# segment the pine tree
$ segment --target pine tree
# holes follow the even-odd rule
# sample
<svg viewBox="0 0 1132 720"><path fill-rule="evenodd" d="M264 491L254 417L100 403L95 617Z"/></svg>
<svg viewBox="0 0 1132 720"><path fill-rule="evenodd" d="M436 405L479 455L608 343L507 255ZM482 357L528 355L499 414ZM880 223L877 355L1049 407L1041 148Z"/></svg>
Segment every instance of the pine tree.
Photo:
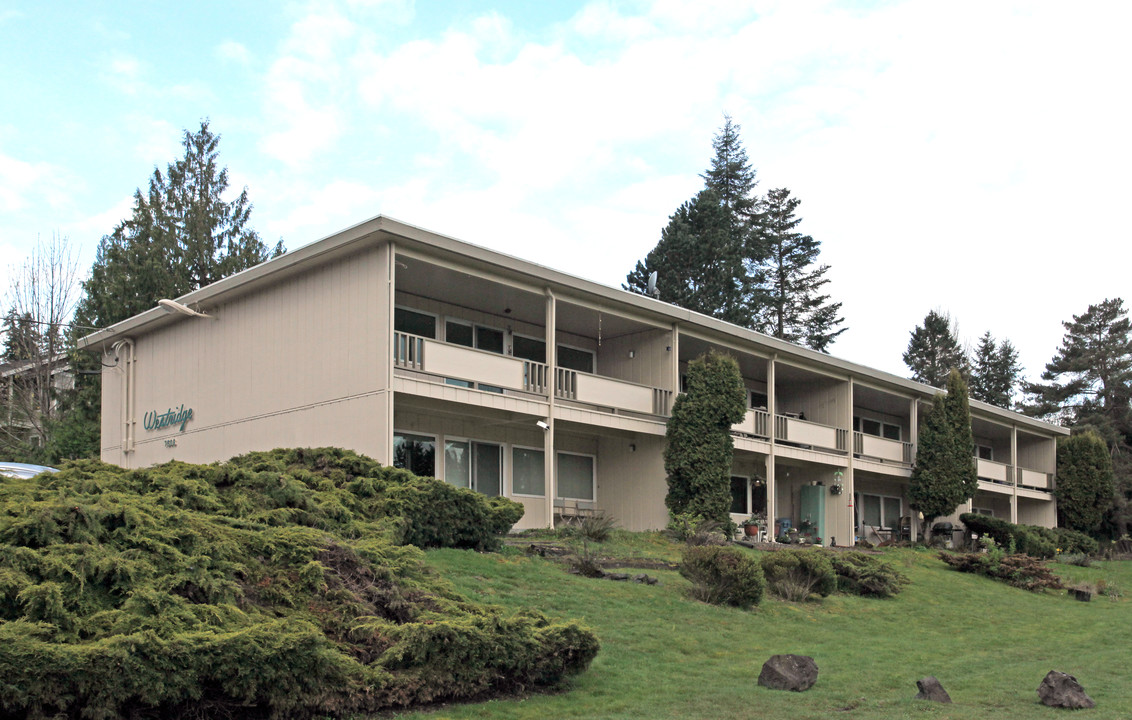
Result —
<svg viewBox="0 0 1132 720"><path fill-rule="evenodd" d="M1062 525L1081 532L1096 534L1106 511L1112 506L1114 493L1114 478L1111 458L1104 440L1092 430L1072 435L1059 441L1057 452L1057 482L1054 492Z"/></svg>
<svg viewBox="0 0 1132 720"><path fill-rule="evenodd" d="M746 397L738 364L733 358L712 352L690 362L687 371L687 392L676 398L666 430L665 467L668 478L667 506L672 513L697 515L706 519L728 522L730 502L730 478L733 453L731 426L742 419L746 411Z"/></svg>
<svg viewBox="0 0 1132 720"><path fill-rule="evenodd" d="M1022 369L1018 361L1018 352L1007 338L1000 345L987 330L979 340L970 366L970 398L1008 409L1013 405L1014 392L1021 378Z"/></svg>
<svg viewBox="0 0 1132 720"><path fill-rule="evenodd" d="M252 207L246 187L232 202L222 199L229 187L228 172L218 164L219 136L210 132L208 122L203 120L197 133L183 132L184 156L167 166L165 173L155 168L145 192L136 189L132 214L101 239L89 277L81 284L84 294L76 312L76 324L90 328L104 328L155 307L160 298L176 298L285 252L281 241L271 252L249 224ZM66 408L54 450L63 458L98 454L99 375L79 374L75 389L62 400ZM97 372L98 360L84 353L71 353L71 367L87 372Z"/></svg>
<svg viewBox="0 0 1132 720"><path fill-rule="evenodd" d="M956 331L948 314L933 310L926 315L923 326L918 326L910 333L911 337L908 347L903 356L903 361L912 371L911 378L919 382L940 388L946 383L951 370L956 369L965 374L967 370L967 363L965 354L959 343Z"/></svg>
<svg viewBox="0 0 1132 720"><path fill-rule="evenodd" d="M974 453L974 443L971 428L967 386L958 370L952 369L948 375L946 393L935 395L931 410L920 427L917 455L912 471L909 490L910 506L924 515L923 533L925 540L934 518L952 514L960 504L974 497L978 484Z"/></svg>
<svg viewBox="0 0 1132 720"><path fill-rule="evenodd" d="M759 233L764 254L762 275L766 282L759 315L759 330L777 338L804 345L823 352L846 328L834 329L844 321L838 315L842 304L830 302L830 296L819 292L830 280L824 276L830 266L817 264L821 243L795 230L802 220L794 216L800 201L790 196L790 190L782 188L769 191L766 199L764 221Z"/></svg>

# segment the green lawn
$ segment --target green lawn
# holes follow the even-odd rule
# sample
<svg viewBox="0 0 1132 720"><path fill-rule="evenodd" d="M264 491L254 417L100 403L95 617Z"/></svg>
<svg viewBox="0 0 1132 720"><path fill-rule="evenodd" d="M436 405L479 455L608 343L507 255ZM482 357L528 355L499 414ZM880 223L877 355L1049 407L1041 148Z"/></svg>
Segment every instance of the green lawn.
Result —
<svg viewBox="0 0 1132 720"><path fill-rule="evenodd" d="M838 595L800 605L767 598L751 612L705 605L686 597L687 582L673 571L647 571L662 581L654 586L587 579L567 574L559 562L523 556L517 549L494 555L442 549L428 553L430 563L468 597L514 608L535 607L554 617L578 619L597 631L603 646L591 668L561 693L446 707L404 718L707 718L908 718L1053 718L1067 713L1039 705L1035 689L1051 668L1075 674L1098 705L1086 718L1132 718L1132 600L1097 597L1092 603L1076 602L1062 591L1033 594L981 578L952 571L928 551L890 550L884 557L909 575L912 582L895 600L872 600ZM821 672L817 685L803 694L776 692L756 686L761 663L777 652L814 656ZM678 559L680 548L653 534L616 533L612 542L597 547L602 555ZM1123 590L1132 590L1132 562L1108 562L1085 568L1056 564L1055 569L1074 582L1103 579ZM912 700L917 678L936 674L956 704L945 706Z"/></svg>

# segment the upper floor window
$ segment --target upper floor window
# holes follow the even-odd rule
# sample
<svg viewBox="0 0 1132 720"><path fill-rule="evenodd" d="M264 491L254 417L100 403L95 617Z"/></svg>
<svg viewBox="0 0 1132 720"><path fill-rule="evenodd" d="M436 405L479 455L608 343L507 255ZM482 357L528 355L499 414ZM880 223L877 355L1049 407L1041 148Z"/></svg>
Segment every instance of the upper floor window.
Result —
<svg viewBox="0 0 1132 720"><path fill-rule="evenodd" d="M432 339L436 339L436 317L430 314L397 306L394 312L394 331L416 335Z"/></svg>
<svg viewBox="0 0 1132 720"><path fill-rule="evenodd" d="M539 363L546 363L546 342L540 339L531 338L515 334L512 338L512 342L513 356Z"/></svg>
<svg viewBox="0 0 1132 720"><path fill-rule="evenodd" d="M594 371L594 354L590 351L562 345L557 346L557 354L558 366L564 368L592 374Z"/></svg>
<svg viewBox="0 0 1132 720"><path fill-rule="evenodd" d="M976 444L974 454L977 458L990 461L993 461L994 457L993 448L985 445Z"/></svg>
<svg viewBox="0 0 1132 720"><path fill-rule="evenodd" d="M504 334L502 330L495 328L456 321L450 319L445 322L445 342L502 354L504 349Z"/></svg>

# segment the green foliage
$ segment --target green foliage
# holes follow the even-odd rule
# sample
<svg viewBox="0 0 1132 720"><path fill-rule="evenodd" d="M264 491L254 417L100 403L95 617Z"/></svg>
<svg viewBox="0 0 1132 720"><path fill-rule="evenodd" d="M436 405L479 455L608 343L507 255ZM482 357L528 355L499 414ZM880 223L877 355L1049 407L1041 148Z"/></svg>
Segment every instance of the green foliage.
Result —
<svg viewBox="0 0 1132 720"><path fill-rule="evenodd" d="M75 461L53 476L31 480L6 479L0 486L0 703L6 713L91 717L265 714L294 717L375 712L408 705L518 690L550 683L585 668L598 649L594 635L573 624L555 624L534 613L505 614L496 608L468 603L423 564L421 552L405 540L479 547L492 545L486 534L505 531L520 512L510 503L493 503L466 490L442 488L442 481L414 477L350 452L328 449L252 453L223 464L203 466L174 462L132 471L91 460ZM476 532L461 524L453 531L440 526L471 512L484 528ZM403 516L398 513L417 500L440 507Z"/></svg>
<svg viewBox="0 0 1132 720"><path fill-rule="evenodd" d="M771 592L784 600L799 602L806 601L812 594L818 594L824 597L833 593L838 587L838 579L828 553L820 550L787 549L772 552L763 556L761 566Z"/></svg>
<svg viewBox="0 0 1132 720"><path fill-rule="evenodd" d="M846 328L838 328L844 321L838 315L842 304L830 302L830 295L820 293L830 280L825 276L830 266L818 264L820 242L795 230L802 221L794 215L801 200L790 196L788 188L771 189L766 196L763 222L755 236L762 250L764 286L758 316L758 329L771 336L826 352L828 347Z"/></svg>
<svg viewBox="0 0 1132 720"><path fill-rule="evenodd" d="M1005 339L999 344L988 331L981 337L975 350L970 369L970 398L1004 408L1010 408L1013 403L1014 392L1021 378L1022 370L1018 360L1018 353L1010 341Z"/></svg>
<svg viewBox="0 0 1132 720"><path fill-rule="evenodd" d="M949 314L932 310L926 315L923 326L918 326L912 331L908 346L902 358L911 371L911 378L922 383L941 388L948 382L950 372L955 369L966 373L967 361Z"/></svg>
<svg viewBox="0 0 1132 720"><path fill-rule="evenodd" d="M674 513L689 513L723 523L729 522L730 494L730 475L733 452L733 443L729 428L744 417L746 410L746 396L737 362L731 357L711 352L689 363L687 370L687 392L676 398L667 426L664 456L668 483L666 506Z"/></svg>
<svg viewBox="0 0 1132 720"><path fill-rule="evenodd" d="M743 608L758 604L762 599L765 589L764 575L759 563L752 554L735 547L705 546L697 546L685 548L679 572L692 583L692 594L696 599L713 604L725 604Z"/></svg>
<svg viewBox="0 0 1132 720"><path fill-rule="evenodd" d="M1054 491L1060 517L1067 527L1086 533L1094 533L1098 531L1105 512L1112 504L1115 487L1110 453L1103 439L1096 432L1086 431L1059 440L1057 451L1057 482Z"/></svg>
<svg viewBox="0 0 1132 720"><path fill-rule="evenodd" d="M947 380L947 392L934 396L932 409L921 426L916 460L912 470L909 492L910 506L924 514L923 528L929 528L935 518L948 515L969 498L973 497L978 487L966 384L957 370L951 370Z"/></svg>
<svg viewBox="0 0 1132 720"><path fill-rule="evenodd" d="M1058 553L1075 553L1094 554L1098 552L1098 544L1096 540L1082 533L1068 529L1018 525L994 517L972 513L964 513L959 518L967 529L984 537L991 537L998 546L1005 548L1013 547L1016 552L1026 554L1036 558L1052 558Z"/></svg>
<svg viewBox="0 0 1132 720"><path fill-rule="evenodd" d="M718 545L725 544L734 533L731 521L722 522L715 520L707 519L695 513L676 513L669 510L669 520L664 533L673 540L694 546L705 545Z"/></svg>
<svg viewBox="0 0 1132 720"><path fill-rule="evenodd" d="M857 551L829 553L829 557L834 571L837 577L837 592L868 597L886 598L898 594L909 582L908 578L890 564L876 557Z"/></svg>
<svg viewBox="0 0 1132 720"><path fill-rule="evenodd" d="M599 514L582 518L576 525L577 534L586 540L601 543L609 539L610 534L616 526L616 521L611 515Z"/></svg>
<svg viewBox="0 0 1132 720"><path fill-rule="evenodd" d="M947 552L939 552L940 559L957 571L981 575L1005 582L1012 586L1035 592L1047 589L1062 589L1063 585L1058 577L1040 560L1027 554L979 553L955 554Z"/></svg>

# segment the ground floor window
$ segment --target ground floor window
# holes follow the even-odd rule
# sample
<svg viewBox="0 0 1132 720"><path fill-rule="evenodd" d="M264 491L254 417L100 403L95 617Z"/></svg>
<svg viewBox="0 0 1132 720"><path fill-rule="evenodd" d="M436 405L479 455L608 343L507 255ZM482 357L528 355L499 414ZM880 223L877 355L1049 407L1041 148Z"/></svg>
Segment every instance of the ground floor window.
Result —
<svg viewBox="0 0 1132 720"><path fill-rule="evenodd" d="M730 513L749 516L755 512L766 512L766 486L758 479L752 479L745 476L731 476L731 502Z"/></svg>
<svg viewBox="0 0 1132 720"><path fill-rule="evenodd" d="M545 476L544 454L542 450L513 446L512 451L512 493L518 495L545 496Z"/></svg>
<svg viewBox="0 0 1132 720"><path fill-rule="evenodd" d="M464 440L445 440L445 462L444 475L447 482L454 485L472 489L489 496L500 496L502 489L502 446L495 444Z"/></svg>
<svg viewBox="0 0 1132 720"><path fill-rule="evenodd" d="M399 432L395 432L394 436L393 459L393 466L408 470L416 475L424 477L435 477L435 449L436 439L432 436L418 435Z"/></svg>
<svg viewBox="0 0 1132 720"><path fill-rule="evenodd" d="M861 523L866 526L885 528L896 527L902 515L902 499L897 497L868 494L858 494L858 504Z"/></svg>
<svg viewBox="0 0 1132 720"><path fill-rule="evenodd" d="M558 497L590 501L594 499L594 456L560 452L557 456L558 492Z"/></svg>

